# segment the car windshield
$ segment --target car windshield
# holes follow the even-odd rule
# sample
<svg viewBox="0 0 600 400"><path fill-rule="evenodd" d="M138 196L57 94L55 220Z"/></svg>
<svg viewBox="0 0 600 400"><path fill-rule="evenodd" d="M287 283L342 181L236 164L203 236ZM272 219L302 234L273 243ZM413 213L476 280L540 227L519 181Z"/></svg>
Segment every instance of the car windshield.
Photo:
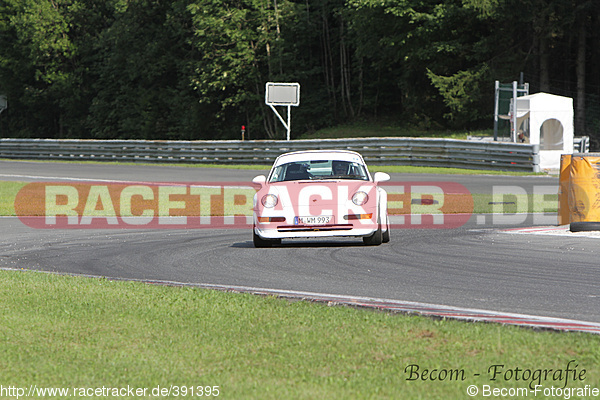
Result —
<svg viewBox="0 0 600 400"><path fill-rule="evenodd" d="M366 168L363 164L349 161L333 160L312 160L308 161L293 162L280 165L274 168L270 176L269 182L277 182L303 180L323 180L336 179L369 180Z"/></svg>

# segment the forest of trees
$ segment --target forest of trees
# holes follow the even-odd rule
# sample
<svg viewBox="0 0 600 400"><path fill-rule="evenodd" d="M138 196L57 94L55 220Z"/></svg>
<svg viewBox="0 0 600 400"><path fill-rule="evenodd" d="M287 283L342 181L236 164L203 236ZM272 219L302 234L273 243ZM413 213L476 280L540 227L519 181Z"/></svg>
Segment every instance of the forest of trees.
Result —
<svg viewBox="0 0 600 400"><path fill-rule="evenodd" d="M250 139L284 138L283 127L263 101L266 81L301 83L301 106L293 110L293 136L331 125L361 121L392 121L423 130L491 128L495 80L510 83L523 74L532 94L540 91L573 97L576 112L575 133L600 140L600 1L594 0L0 0L0 93L8 98L8 108L0 116L0 137L128 139L239 139L240 127L245 124Z"/></svg>

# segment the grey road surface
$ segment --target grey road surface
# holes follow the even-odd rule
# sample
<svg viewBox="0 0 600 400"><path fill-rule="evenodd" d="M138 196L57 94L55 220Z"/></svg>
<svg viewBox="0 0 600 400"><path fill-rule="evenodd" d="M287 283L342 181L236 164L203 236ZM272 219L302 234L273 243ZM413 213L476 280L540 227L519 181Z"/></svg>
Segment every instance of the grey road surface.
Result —
<svg viewBox="0 0 600 400"><path fill-rule="evenodd" d="M245 286L384 298L480 309L600 322L600 239L567 236L509 234L510 221L505 221L503 226L489 224L493 217L472 216L468 223L457 229L398 229L393 231L390 243L375 247L362 246L362 242L350 239L286 241L279 247L268 249L254 249L250 229L138 230L47 230L29 228L14 217L0 218L0 267L31 269L112 277ZM0 180L33 180L65 178L130 180L135 181L244 181L263 171L182 168L178 167L35 163L1 161ZM395 175L392 179L408 181L450 181L462 183L474 192L489 192L493 185L554 185L557 178L436 175ZM527 220L514 225L535 224L534 216L528 216Z"/></svg>
<svg viewBox="0 0 600 400"><path fill-rule="evenodd" d="M401 229L393 231L391 242L377 247L364 247L360 241L344 239L290 241L277 248L254 249L249 230L36 230L25 226L15 218L0 218L0 266L112 277L243 286L394 299L462 307L600 322L600 239L584 238L546 237L539 235L520 235L468 226L450 230L427 230Z"/></svg>
<svg viewBox="0 0 600 400"><path fill-rule="evenodd" d="M0 161L0 180L23 181L27 182L68 179L76 179L157 182L229 182L233 181L250 182L256 175L268 173L268 168L251 170L235 170L215 168L195 168L155 165L141 165L54 163L19 161ZM557 176L529 176L519 177L499 175L454 175L432 174L391 174L392 181L411 182L455 182L465 186L471 193L491 193L493 186L518 186L523 188L529 193L533 192L532 187L536 185L541 186L558 186L558 180ZM377 166L370 166L370 172L377 172Z"/></svg>

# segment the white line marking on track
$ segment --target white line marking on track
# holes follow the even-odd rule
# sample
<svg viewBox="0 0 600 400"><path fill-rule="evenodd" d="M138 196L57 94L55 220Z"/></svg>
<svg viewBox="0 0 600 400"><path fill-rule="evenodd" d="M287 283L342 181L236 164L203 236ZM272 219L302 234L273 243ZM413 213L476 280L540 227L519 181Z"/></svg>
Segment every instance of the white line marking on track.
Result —
<svg viewBox="0 0 600 400"><path fill-rule="evenodd" d="M127 184L145 185L154 186L191 186L205 188L221 188L226 187L230 189L246 189L255 187L254 183L249 182L247 186L230 185L226 182L221 183L219 182L214 182L214 184L205 184L208 182L198 182L200 183L205 183L201 185L196 185L194 181L188 182L170 182L148 181L140 181L122 180L108 179L86 178L62 177L41 176L31 175L0 174L0 177L22 178L29 179L37 179L55 181L59 182L62 181L72 181L90 183L98 182L118 184L122 183Z"/></svg>
<svg viewBox="0 0 600 400"><path fill-rule="evenodd" d="M510 234L525 234L544 235L559 236L575 238L580 237L587 238L600 239L600 231L591 231L571 232L569 229L569 225L565 225L561 226L543 226L537 227L517 228L513 228L500 230L500 232Z"/></svg>
<svg viewBox="0 0 600 400"><path fill-rule="evenodd" d="M514 313L508 313L486 310L465 308L408 301L369 297L341 295L313 292L251 287L246 286L188 283L164 280L151 280L116 278L91 275L62 273L33 270L27 270L36 272L63 275L106 279L118 281L131 281L172 286L182 286L224 291L275 296L285 298L319 302L331 305L343 305L376 309L386 311L462 320L472 322L490 322L528 327L540 329L549 329L561 331L574 331L600 334L600 323L560 318L538 316ZM7 268L0 268L2 270L23 272L23 269Z"/></svg>
<svg viewBox="0 0 600 400"><path fill-rule="evenodd" d="M56 180L54 181L70 181L93 182L98 182L121 183L145 183L149 184L154 182L133 181L125 180L106 179L88 178L60 177L51 176L29 175L6 174L0 174L0 177L20 178L31 179Z"/></svg>

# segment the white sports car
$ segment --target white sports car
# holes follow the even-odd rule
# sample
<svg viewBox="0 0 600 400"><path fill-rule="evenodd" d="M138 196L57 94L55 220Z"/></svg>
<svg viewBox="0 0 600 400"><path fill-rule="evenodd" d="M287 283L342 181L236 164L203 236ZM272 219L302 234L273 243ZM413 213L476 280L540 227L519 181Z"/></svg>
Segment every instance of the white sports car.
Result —
<svg viewBox="0 0 600 400"><path fill-rule="evenodd" d="M389 240L390 236L387 209L387 192L377 184L391 179L387 173L378 172L371 176L361 155L357 152L338 150L315 150L293 152L280 155L275 161L268 177L259 174L252 182L261 186L254 197L253 206L253 240L255 247L268 247L274 244L280 244L282 239L324 237L361 237L366 245L378 245Z"/></svg>

